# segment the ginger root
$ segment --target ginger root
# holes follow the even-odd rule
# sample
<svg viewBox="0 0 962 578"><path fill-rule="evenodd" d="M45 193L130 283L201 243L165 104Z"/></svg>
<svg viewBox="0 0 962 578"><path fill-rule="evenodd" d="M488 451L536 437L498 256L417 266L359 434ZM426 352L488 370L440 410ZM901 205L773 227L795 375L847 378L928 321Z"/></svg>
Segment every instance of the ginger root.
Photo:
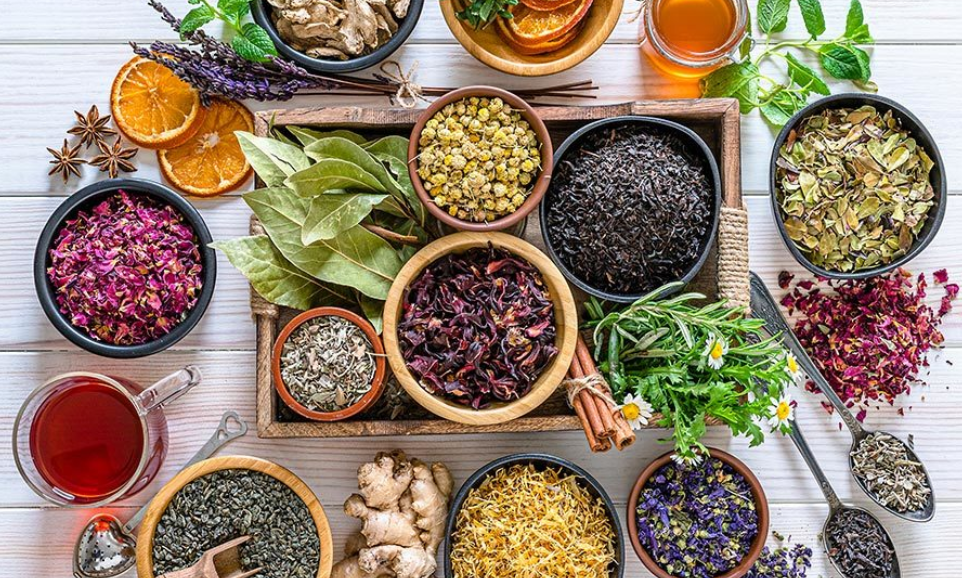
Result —
<svg viewBox="0 0 962 578"><path fill-rule="evenodd" d="M448 512L448 504L453 488L453 477L442 463L426 464L415 459L408 459L402 451L396 450L389 453L379 453L372 462L364 464L358 470L359 492L349 497L344 506L345 514L363 521L360 532L348 539L345 549L346 558L335 564L331 578L426 578L436 571L436 553L443 538Z"/></svg>

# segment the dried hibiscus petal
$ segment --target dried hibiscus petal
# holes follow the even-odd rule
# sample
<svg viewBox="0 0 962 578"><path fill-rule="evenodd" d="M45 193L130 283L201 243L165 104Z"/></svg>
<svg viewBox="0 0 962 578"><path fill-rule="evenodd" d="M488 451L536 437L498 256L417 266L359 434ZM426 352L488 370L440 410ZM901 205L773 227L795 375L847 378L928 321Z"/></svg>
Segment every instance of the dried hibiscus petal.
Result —
<svg viewBox="0 0 962 578"><path fill-rule="evenodd" d="M59 311L74 325L95 339L114 345L137 345L153 341L167 334L182 321L196 304L202 288L202 265L198 239L194 231L175 208L145 196L120 191L87 211L81 210L58 231L49 251L50 263L46 273L53 287Z"/></svg>
<svg viewBox="0 0 962 578"><path fill-rule="evenodd" d="M549 362L557 355L554 310L548 289L539 271L529 263L505 250L489 246L443 257L427 267L406 290L398 333L401 351L409 369L425 389L436 395L479 409L496 402L512 401L526 395Z"/></svg>

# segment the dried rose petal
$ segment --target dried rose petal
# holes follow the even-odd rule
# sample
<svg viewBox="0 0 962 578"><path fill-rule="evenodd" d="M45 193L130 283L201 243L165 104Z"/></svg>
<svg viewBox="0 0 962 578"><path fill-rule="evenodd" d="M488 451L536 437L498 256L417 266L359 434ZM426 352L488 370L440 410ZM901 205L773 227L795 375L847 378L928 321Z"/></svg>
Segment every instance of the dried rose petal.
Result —
<svg viewBox="0 0 962 578"><path fill-rule="evenodd" d="M948 279L948 274L946 269L941 269L933 272L933 278L937 284L943 284L947 283Z"/></svg>
<svg viewBox="0 0 962 578"><path fill-rule="evenodd" d="M175 208L148 197L122 191L98 204L89 211L79 211L75 218L66 221L56 236L49 252L51 264L47 271L60 312L75 326L87 332L90 337L113 345L137 345L155 340L167 334L184 319L197 302L202 288L202 265L198 240L193 230Z"/></svg>

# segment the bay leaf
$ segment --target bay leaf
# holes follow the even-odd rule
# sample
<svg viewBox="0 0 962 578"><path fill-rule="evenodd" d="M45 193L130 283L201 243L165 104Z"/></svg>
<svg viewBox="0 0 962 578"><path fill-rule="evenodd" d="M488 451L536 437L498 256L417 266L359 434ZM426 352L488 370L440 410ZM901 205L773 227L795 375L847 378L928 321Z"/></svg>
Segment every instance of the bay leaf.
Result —
<svg viewBox="0 0 962 578"><path fill-rule="evenodd" d="M408 151L409 139L398 135L390 135L371 142L363 147L377 158L388 165L399 185L409 207L414 211L423 227L427 213L416 192L411 181L409 172Z"/></svg>
<svg viewBox="0 0 962 578"><path fill-rule="evenodd" d="M289 176L284 183L299 195L308 197L327 193L334 189L355 189L366 192L388 193L388 191L375 177L354 163L339 159L326 158L319 161L307 168Z"/></svg>
<svg viewBox="0 0 962 578"><path fill-rule="evenodd" d="M248 279L255 291L268 301L278 305L303 310L324 306L341 306L352 301L350 291L346 288L329 286L306 274L287 260L277 249L266 235L259 235L214 242L211 247L224 253L230 263Z"/></svg>
<svg viewBox="0 0 962 578"><path fill-rule="evenodd" d="M309 245L320 240L333 238L348 228L358 225L371 211L373 207L388 197L388 195L359 193L347 193L343 194L328 194L311 197L309 210L302 231L302 244Z"/></svg>
<svg viewBox="0 0 962 578"><path fill-rule="evenodd" d="M300 269L322 281L354 288L364 294L377 299L385 299L395 276L403 264L394 249L383 239L360 226L349 228L333 239L321 240L306 246L302 241L302 233L310 208L310 199L293 194L283 186L252 191L244 195L244 199L260 220L272 241L284 257Z"/></svg>
<svg viewBox="0 0 962 578"><path fill-rule="evenodd" d="M331 137L338 137L347 139L359 145L368 141L364 137L352 131L340 129L329 131L320 131L298 126L289 126L288 129L301 143L305 147L318 140Z"/></svg>
<svg viewBox="0 0 962 578"><path fill-rule="evenodd" d="M355 164L376 178L386 191L394 193L400 192L397 182L389 173L386 167L369 152L349 140L339 137L328 137L316 141L305 147L304 151L306 155L316 160L331 159L341 159Z"/></svg>
<svg viewBox="0 0 962 578"><path fill-rule="evenodd" d="M260 137L238 130L235 134L243 152L260 179L268 186L274 186L282 184L286 178L309 167L312 161L299 148L272 138Z"/></svg>
<svg viewBox="0 0 962 578"><path fill-rule="evenodd" d="M384 302L379 300L372 299L362 294L359 300L360 307L365 316L371 323L377 333L381 334L383 330L383 316Z"/></svg>

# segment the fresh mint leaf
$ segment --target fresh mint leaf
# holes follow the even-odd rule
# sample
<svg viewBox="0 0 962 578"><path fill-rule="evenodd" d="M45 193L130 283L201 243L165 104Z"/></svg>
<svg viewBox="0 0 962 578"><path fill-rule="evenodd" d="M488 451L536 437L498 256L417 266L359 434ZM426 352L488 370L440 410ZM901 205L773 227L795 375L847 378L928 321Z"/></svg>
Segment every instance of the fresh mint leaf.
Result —
<svg viewBox="0 0 962 578"><path fill-rule="evenodd" d="M202 0L188 0L188 4L192 5L196 5L201 4Z"/></svg>
<svg viewBox="0 0 962 578"><path fill-rule="evenodd" d="M782 91L775 94L768 103L764 104L760 108L761 113L765 119L775 127L780 127L785 125L792 117L805 104L805 100L789 92Z"/></svg>
<svg viewBox="0 0 962 578"><path fill-rule="evenodd" d="M759 0L757 5L756 16L759 28L763 32L768 34L785 30L790 6L790 0Z"/></svg>
<svg viewBox="0 0 962 578"><path fill-rule="evenodd" d="M219 11L223 13L227 17L233 19L238 19L248 15L250 8L250 0L218 0L217 5Z"/></svg>
<svg viewBox="0 0 962 578"><path fill-rule="evenodd" d="M729 64L715 71L701 81L702 96L710 98L729 97L738 98L742 114L749 112L757 106L759 68L755 64L749 61L739 63Z"/></svg>
<svg viewBox="0 0 962 578"><path fill-rule="evenodd" d="M816 38L825 32L826 28L825 20L820 0L797 0L802 14L806 29L812 38Z"/></svg>
<svg viewBox="0 0 962 578"><path fill-rule="evenodd" d="M864 13L861 5L860 0L851 0L850 7L847 15L846 22L845 37L851 37L864 23Z"/></svg>
<svg viewBox="0 0 962 578"><path fill-rule="evenodd" d="M253 22L248 22L242 26L241 30L243 35L248 41L254 45L266 55L277 56L277 50L265 29Z"/></svg>
<svg viewBox="0 0 962 578"><path fill-rule="evenodd" d="M799 86L809 91L828 96L831 92L828 86L816 71L801 62L792 53L787 53L786 58L788 65L788 73L791 80Z"/></svg>
<svg viewBox="0 0 962 578"><path fill-rule="evenodd" d="M867 80L863 70L863 64L856 51L865 53L858 48L843 44L831 43L820 48L820 64L833 78L845 80Z"/></svg>
<svg viewBox="0 0 962 578"><path fill-rule="evenodd" d="M251 42L245 37L241 35L235 35L231 41L231 46L243 59L253 62L263 62L267 61L267 54L257 46Z"/></svg>
<svg viewBox="0 0 962 578"><path fill-rule="evenodd" d="M212 9L205 5L202 5L189 11L181 21L179 30L182 35L192 33L210 22L215 18L215 14Z"/></svg>
<svg viewBox="0 0 962 578"><path fill-rule="evenodd" d="M870 44L874 43L874 38L872 37L867 24L863 24L855 29L851 34L847 34L847 38L853 42L859 44Z"/></svg>

